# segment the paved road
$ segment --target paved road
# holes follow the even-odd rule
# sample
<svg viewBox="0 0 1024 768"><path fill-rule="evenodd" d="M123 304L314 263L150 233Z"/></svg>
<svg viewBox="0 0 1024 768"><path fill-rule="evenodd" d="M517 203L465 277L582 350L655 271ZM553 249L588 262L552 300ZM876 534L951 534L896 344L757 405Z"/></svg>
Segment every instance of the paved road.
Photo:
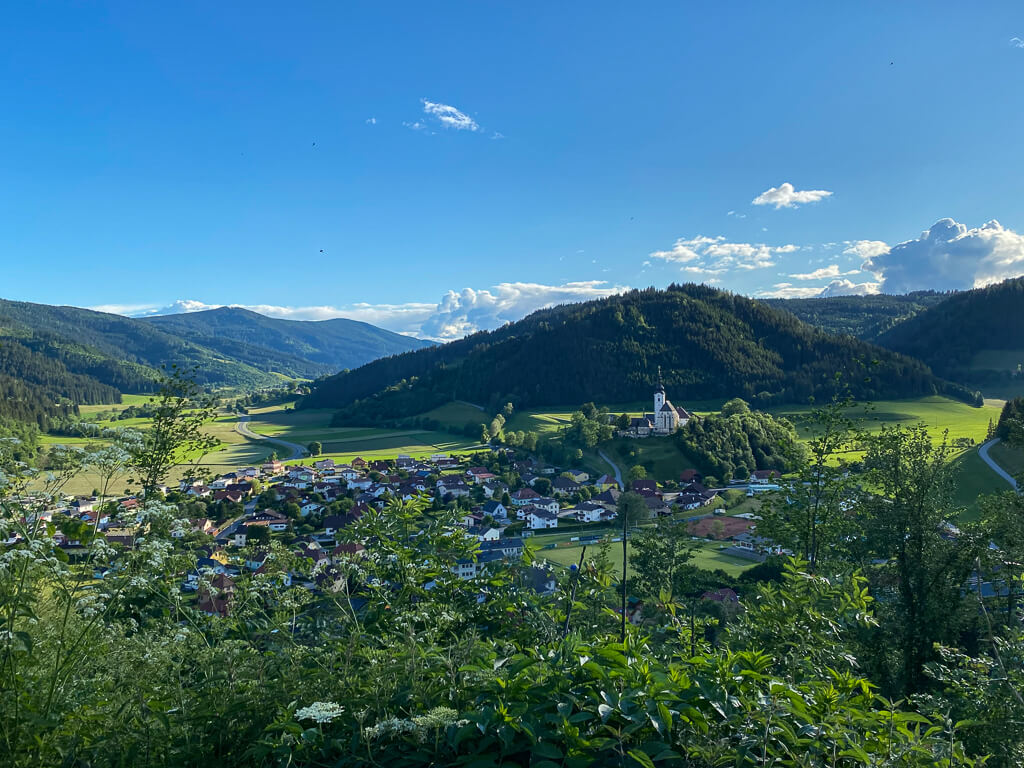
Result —
<svg viewBox="0 0 1024 768"><path fill-rule="evenodd" d="M297 459L303 457L307 451L305 447L300 445L276 438L258 434L251 431L248 425L251 416L245 415L241 415L235 426L235 430L244 436L254 440L269 442L286 448L291 451L291 455L280 459L285 461Z"/></svg>
<svg viewBox="0 0 1024 768"><path fill-rule="evenodd" d="M618 484L620 489L624 489L625 487L621 472L619 468L607 455L601 448L597 450L599 456L613 468L615 478Z"/></svg>
<svg viewBox="0 0 1024 768"><path fill-rule="evenodd" d="M979 455L986 464L1001 477L1007 481L1015 490L1020 490L1016 480L993 460L989 456L988 452L990 447L1001 441L1000 438L995 438L982 444L979 449Z"/></svg>

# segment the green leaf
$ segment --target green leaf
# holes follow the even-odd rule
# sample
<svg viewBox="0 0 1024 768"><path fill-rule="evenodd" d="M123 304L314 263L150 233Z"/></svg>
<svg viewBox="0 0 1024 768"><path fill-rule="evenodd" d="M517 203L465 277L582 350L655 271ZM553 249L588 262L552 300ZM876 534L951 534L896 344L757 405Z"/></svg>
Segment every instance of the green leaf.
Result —
<svg viewBox="0 0 1024 768"><path fill-rule="evenodd" d="M562 759L563 755L562 751L552 743L541 741L533 746L533 754L537 755L541 757L554 760L558 760Z"/></svg>
<svg viewBox="0 0 1024 768"><path fill-rule="evenodd" d="M613 708L606 704L603 703L598 706L598 712L601 718L602 722L607 722L608 719L613 712Z"/></svg>
<svg viewBox="0 0 1024 768"><path fill-rule="evenodd" d="M646 768L656 768L652 759L645 753L638 750L629 750L627 753L631 758Z"/></svg>

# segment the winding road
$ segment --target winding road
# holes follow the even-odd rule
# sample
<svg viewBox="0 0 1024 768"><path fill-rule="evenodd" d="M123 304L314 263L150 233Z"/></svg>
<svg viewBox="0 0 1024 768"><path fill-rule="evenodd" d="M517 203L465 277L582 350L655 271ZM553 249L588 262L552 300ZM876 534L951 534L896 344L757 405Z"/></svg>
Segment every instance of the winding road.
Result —
<svg viewBox="0 0 1024 768"><path fill-rule="evenodd" d="M1016 480L993 460L989 457L988 452L990 447L1000 442L1000 438L994 438L981 445L979 449L979 455L986 464L1001 477L1009 483L1013 489L1019 491L1021 490Z"/></svg>
<svg viewBox="0 0 1024 768"><path fill-rule="evenodd" d="M284 447L291 451L291 455L281 458L286 461L302 458L307 453L307 449L303 446L277 438L258 434L253 432L248 425L251 417L247 415L241 415L235 426L235 430L240 434L250 439L260 441L264 441Z"/></svg>
<svg viewBox="0 0 1024 768"><path fill-rule="evenodd" d="M618 484L620 489L625 489L624 482L619 468L607 455L600 447L597 451L598 455L608 464L613 468L615 479Z"/></svg>

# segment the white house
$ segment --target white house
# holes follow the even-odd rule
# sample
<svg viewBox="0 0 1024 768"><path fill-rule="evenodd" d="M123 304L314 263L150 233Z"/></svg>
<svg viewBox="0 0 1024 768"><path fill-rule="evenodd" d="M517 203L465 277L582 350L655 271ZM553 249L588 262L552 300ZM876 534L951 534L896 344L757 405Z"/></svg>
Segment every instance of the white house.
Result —
<svg viewBox="0 0 1024 768"><path fill-rule="evenodd" d="M588 502L584 502L575 507L572 511L577 520L581 522L591 523L600 521L605 510L602 506Z"/></svg>
<svg viewBox="0 0 1024 768"><path fill-rule="evenodd" d="M538 497L532 501L532 505L557 515L560 510L560 505L555 499L543 497Z"/></svg>
<svg viewBox="0 0 1024 768"><path fill-rule="evenodd" d="M536 530L554 528L558 528L558 518L557 514L543 509L535 509L527 514L526 518L527 527L532 530Z"/></svg>

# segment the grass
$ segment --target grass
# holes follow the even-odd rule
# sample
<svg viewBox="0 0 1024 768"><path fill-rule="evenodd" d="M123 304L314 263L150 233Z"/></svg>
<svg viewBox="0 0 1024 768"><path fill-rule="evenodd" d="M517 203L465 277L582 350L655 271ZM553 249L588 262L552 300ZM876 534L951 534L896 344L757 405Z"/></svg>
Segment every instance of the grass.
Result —
<svg viewBox="0 0 1024 768"><path fill-rule="evenodd" d="M693 565L706 570L721 569L731 576L736 577L757 563L753 561L723 554L720 548L722 543L694 542L697 548L691 561ZM538 550L536 557L541 560L545 560L565 566L578 563L581 550L581 546L566 546L555 549ZM621 573L623 563L622 542L613 542L610 548L609 557L614 573ZM594 545L588 545L588 554L592 553L596 556L598 547ZM548 544L548 538L544 536L543 541ZM536 545L538 539L530 540ZM627 550L632 546L627 542ZM631 567L627 573L632 574Z"/></svg>
<svg viewBox="0 0 1024 768"><path fill-rule="evenodd" d="M1012 447L1001 441L989 449L989 457L1012 476L1017 477L1024 472L1024 448L1018 448Z"/></svg>

